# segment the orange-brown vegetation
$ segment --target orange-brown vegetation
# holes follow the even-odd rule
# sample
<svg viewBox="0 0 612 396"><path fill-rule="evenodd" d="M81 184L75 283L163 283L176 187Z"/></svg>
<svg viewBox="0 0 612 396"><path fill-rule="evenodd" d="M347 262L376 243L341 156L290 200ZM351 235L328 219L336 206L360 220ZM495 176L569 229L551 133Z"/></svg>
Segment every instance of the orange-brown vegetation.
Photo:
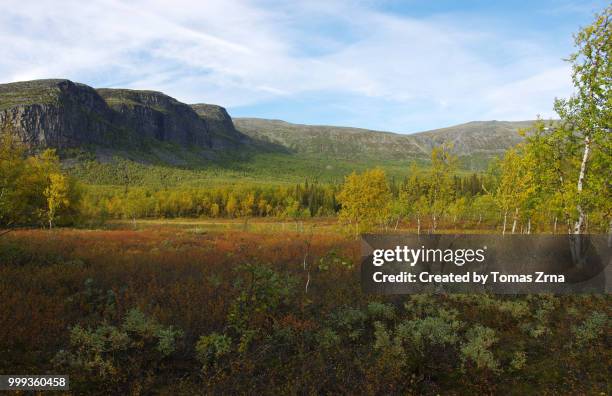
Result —
<svg viewBox="0 0 612 396"><path fill-rule="evenodd" d="M362 294L359 282L359 241L333 233L285 232L263 233L236 231L208 232L169 226L152 226L139 230L16 230L0 239L0 373L70 373L72 389L78 393L281 393L448 393L533 392L589 393L605 391L610 363L609 327L610 299L606 296L549 296L507 297L455 295L375 296ZM131 344L110 348L119 337L129 337ZM113 335L102 348L97 342L107 330ZM100 361L111 366L103 375ZM128 321L140 320L140 328Z"/></svg>

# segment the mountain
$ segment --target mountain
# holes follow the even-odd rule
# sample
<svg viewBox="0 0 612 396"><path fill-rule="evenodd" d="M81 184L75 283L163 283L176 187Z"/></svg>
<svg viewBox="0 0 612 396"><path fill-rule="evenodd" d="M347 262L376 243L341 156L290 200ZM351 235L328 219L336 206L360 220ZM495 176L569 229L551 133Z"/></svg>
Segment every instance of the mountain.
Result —
<svg viewBox="0 0 612 396"><path fill-rule="evenodd" d="M122 89L95 89L86 85L63 79L50 79L4 84L0 85L0 126L9 129L31 148L55 147L60 149L87 146L97 146L115 148L137 147L156 142L168 142L184 147L194 147L206 150L228 149L249 139L235 130L231 119L223 107L204 104L190 106L160 92Z"/></svg>
<svg viewBox="0 0 612 396"><path fill-rule="evenodd" d="M200 118L206 121L209 130L213 135L213 142L216 138L221 139L229 139L236 142L240 142L244 143L248 141L247 137L241 133L237 131L230 116L225 108L216 105L199 103L200 104L191 104L190 106Z"/></svg>
<svg viewBox="0 0 612 396"><path fill-rule="evenodd" d="M252 118L232 118L223 107L211 104L185 104L161 92L141 90L96 88L64 79L48 79L0 84L0 129L9 130L33 150L49 147L56 148L65 153L75 149L92 153L98 161L109 162L117 155L143 164L169 165L195 169L206 169L215 174L225 174L229 171L237 177L260 175L264 178L279 175L278 168L296 177L340 177L350 171L380 165L399 174L409 161L427 162L432 147L451 142L464 170L484 169L489 160L522 140L516 130L530 126L532 121L509 122L501 121L472 122L451 127L407 135L356 128L292 124L284 121Z"/></svg>
<svg viewBox="0 0 612 396"><path fill-rule="evenodd" d="M369 158L392 159L405 159L409 157L427 157L433 147L445 143L452 143L455 153L460 156L471 156L490 157L503 153L506 149L519 143L523 138L518 134L518 129L529 127L534 121L509 122L505 121L477 121L446 128L422 132L409 135L355 128L293 124L284 121L253 118L234 118L234 124L238 130L254 139L263 140L283 146L298 153L311 154L323 154L344 157L360 156Z"/></svg>

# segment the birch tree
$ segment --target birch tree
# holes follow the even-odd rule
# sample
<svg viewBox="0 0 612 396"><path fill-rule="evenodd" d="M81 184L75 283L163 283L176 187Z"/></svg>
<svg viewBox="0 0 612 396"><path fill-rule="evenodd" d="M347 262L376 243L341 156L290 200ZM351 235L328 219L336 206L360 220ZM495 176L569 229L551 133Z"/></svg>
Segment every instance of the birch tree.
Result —
<svg viewBox="0 0 612 396"><path fill-rule="evenodd" d="M518 220L521 213L521 209L525 207L534 190L533 173L522 151L522 146L508 150L500 164L501 170L501 175L497 189L495 193L495 200L502 212L503 216L503 223L502 234L505 235L507 229L508 217L512 215L512 234L516 232Z"/></svg>
<svg viewBox="0 0 612 396"><path fill-rule="evenodd" d="M356 234L363 230L371 229L376 224L382 225L388 220L390 211L391 195L384 171L378 167L360 174L354 172L346 177L342 189L338 195L339 202L342 204L340 215L341 220L347 220L354 225Z"/></svg>
<svg viewBox="0 0 612 396"><path fill-rule="evenodd" d="M47 211L46 211L49 228L52 228L57 216L59 209L70 206L70 201L69 197L70 189L68 178L60 173L51 173L49 176L49 182L47 187L45 188L44 193L47 203Z"/></svg>
<svg viewBox="0 0 612 396"><path fill-rule="evenodd" d="M555 130L555 135L569 145L574 145L577 153L577 170L574 181L575 185L575 205L577 214L571 231L574 235L584 233L588 209L604 205L609 217L611 200L609 193L611 176L612 150L611 134L612 122L612 68L610 58L612 46L612 27L610 19L612 15L612 6L608 6L601 14L597 15L593 24L584 28L575 35L576 52L568 58L573 70L572 77L575 93L568 99L558 99L555 103L555 109L561 119L560 127Z"/></svg>
<svg viewBox="0 0 612 396"><path fill-rule="evenodd" d="M431 231L433 234L436 230L440 219L448 210L449 205L453 199L453 181L452 177L456 169L456 158L451 152L453 146L447 145L438 146L433 148L431 154L431 167L427 176L428 187L427 190L427 197L431 219Z"/></svg>

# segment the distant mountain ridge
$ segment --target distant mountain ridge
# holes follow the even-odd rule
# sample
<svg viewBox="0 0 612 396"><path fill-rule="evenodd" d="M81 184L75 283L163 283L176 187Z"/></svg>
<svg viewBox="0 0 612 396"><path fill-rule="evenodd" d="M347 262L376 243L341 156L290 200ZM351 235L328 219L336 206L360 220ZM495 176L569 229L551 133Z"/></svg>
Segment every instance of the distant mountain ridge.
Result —
<svg viewBox="0 0 612 396"><path fill-rule="evenodd" d="M534 121L477 121L450 127L411 134L402 134L356 128L294 124L283 121L254 118L234 118L234 124L239 131L255 139L264 140L281 145L297 152L306 153L324 153L332 155L363 155L377 157L399 159L408 156L428 156L434 146L446 143L452 143L457 154L461 156L479 155L488 156L498 155L524 139L518 134L518 129L530 127Z"/></svg>
<svg viewBox="0 0 612 396"><path fill-rule="evenodd" d="M50 147L61 149L103 147L107 154L132 148L157 153L167 150L157 158L170 164L187 166L183 151L190 150L188 158L202 158L205 162L216 155L249 158L260 153L274 153L284 155L297 155L309 160L321 159L329 163L335 160L402 161L428 158L432 148L443 143L451 142L457 155L470 159L469 169L480 169L491 157L499 155L522 140L517 129L529 127L534 121L478 121L409 135L345 127L292 124L284 121L253 118L232 118L223 107L212 104L185 104L163 93L155 91L101 88L97 89L65 79L49 79L0 84L0 127L10 130L29 147L35 149ZM174 145L170 153L166 142Z"/></svg>

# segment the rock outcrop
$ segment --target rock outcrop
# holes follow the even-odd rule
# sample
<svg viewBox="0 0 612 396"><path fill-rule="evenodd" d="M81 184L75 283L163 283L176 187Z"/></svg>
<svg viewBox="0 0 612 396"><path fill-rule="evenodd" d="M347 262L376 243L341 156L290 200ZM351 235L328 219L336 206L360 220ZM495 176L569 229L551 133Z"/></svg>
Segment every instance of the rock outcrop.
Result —
<svg viewBox="0 0 612 396"><path fill-rule="evenodd" d="M195 146L205 148L212 148L212 136L206 121L201 119L192 108L160 92L150 91L141 91L122 89L98 89L97 91L113 111L112 123L135 132L139 136L162 141L172 142L184 146Z"/></svg>
<svg viewBox="0 0 612 396"><path fill-rule="evenodd" d="M53 147L60 148L91 144L102 144L112 134L114 129L110 121L113 113L106 103L93 88L82 84L76 84L68 80L35 80L37 81L20 82L0 85L0 127L10 130L29 147Z"/></svg>
<svg viewBox="0 0 612 396"><path fill-rule="evenodd" d="M216 105L208 104L193 104L189 106L202 118L205 119L208 124L211 128L219 133L230 135L237 133L232 120L225 108Z"/></svg>
<svg viewBox="0 0 612 396"><path fill-rule="evenodd" d="M63 79L52 79L21 82L0 85L0 128L11 131L31 149L51 147L60 148L78 147L87 145L124 148L128 146L153 141L171 142L185 147L196 147L206 149L222 149L246 142L247 138L235 129L231 119L223 107L201 104L190 106L160 92L122 89L98 89Z"/></svg>
<svg viewBox="0 0 612 396"><path fill-rule="evenodd" d="M207 124L212 134L213 145L223 147L234 146L237 144L249 143L250 139L245 135L238 131L235 127L232 119L227 112L225 108L217 105L200 103L189 105Z"/></svg>

